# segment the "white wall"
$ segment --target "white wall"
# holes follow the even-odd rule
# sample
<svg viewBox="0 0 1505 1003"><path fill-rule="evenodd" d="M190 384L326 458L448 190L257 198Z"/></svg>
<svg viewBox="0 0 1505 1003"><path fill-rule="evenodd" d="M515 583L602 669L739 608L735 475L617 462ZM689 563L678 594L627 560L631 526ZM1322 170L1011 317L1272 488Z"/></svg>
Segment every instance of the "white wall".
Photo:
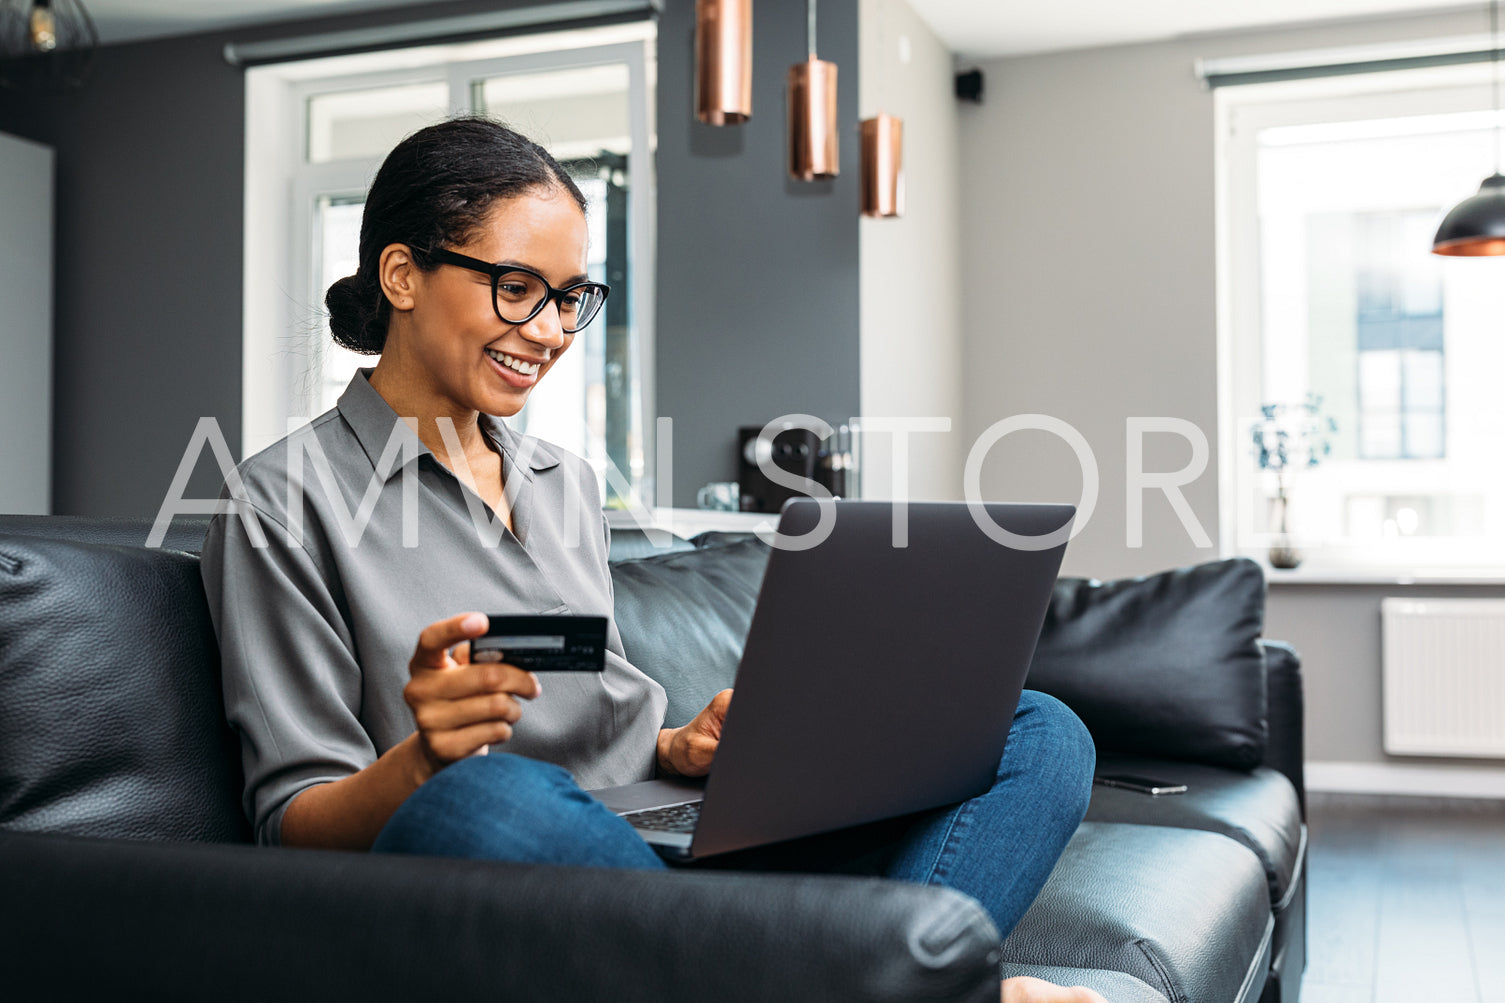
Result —
<svg viewBox="0 0 1505 1003"><path fill-rule="evenodd" d="M0 513L47 514L51 511L52 376L53 150L48 147L0 133L0 481Z"/></svg>
<svg viewBox="0 0 1505 1003"><path fill-rule="evenodd" d="M1012 413L1040 412L1063 418L1084 433L1102 469L1101 496L1089 528L1068 547L1066 573L1111 577L1149 572L1218 557L1216 548L1195 546L1162 495L1146 497L1143 547L1131 549L1126 540L1125 422L1134 415L1188 419L1217 443L1215 141L1213 99L1193 75L1194 59L1479 34L1488 28L1481 10L1194 38L986 62L985 104L963 109L961 119L963 383L968 437ZM1505 588L1454 590L1397 584L1387 587L1349 585L1271 586L1265 634L1290 641L1305 658L1308 758L1327 765L1313 774L1315 783L1401 790L1419 774L1434 778L1438 792L1479 793L1505 788L1505 765L1387 757L1380 742L1379 601L1386 595L1505 594ZM1004 439L984 467L984 493L991 499L1073 499L1082 488L1075 457L1064 444L1039 432ZM1184 493L1213 542L1218 539L1216 459ZM1166 436L1146 450L1146 470L1175 470L1186 463L1190 448Z"/></svg>
<svg viewBox="0 0 1505 1003"><path fill-rule="evenodd" d="M859 220L861 409L864 417L950 417L953 429L949 434L917 433L910 438L908 493L912 499L960 499L962 424L961 287L958 182L958 113L950 52L903 0L860 0L860 115L866 119L881 110L903 119L906 208L901 218ZM892 497L891 435L872 435L867 440L861 487L866 498ZM842 133L841 143L858 142L855 128Z"/></svg>

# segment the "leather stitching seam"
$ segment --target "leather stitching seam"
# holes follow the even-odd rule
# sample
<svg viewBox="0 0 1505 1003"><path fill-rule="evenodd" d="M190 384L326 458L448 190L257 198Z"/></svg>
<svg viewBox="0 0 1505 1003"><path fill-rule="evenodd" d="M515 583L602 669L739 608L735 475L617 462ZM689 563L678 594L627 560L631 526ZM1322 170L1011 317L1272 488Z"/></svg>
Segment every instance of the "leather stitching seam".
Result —
<svg viewBox="0 0 1505 1003"><path fill-rule="evenodd" d="M1164 990L1163 994L1173 1003L1188 1003L1188 998L1177 990L1164 966L1147 945L1143 939L1134 940L1134 946L1139 950L1158 977Z"/></svg>

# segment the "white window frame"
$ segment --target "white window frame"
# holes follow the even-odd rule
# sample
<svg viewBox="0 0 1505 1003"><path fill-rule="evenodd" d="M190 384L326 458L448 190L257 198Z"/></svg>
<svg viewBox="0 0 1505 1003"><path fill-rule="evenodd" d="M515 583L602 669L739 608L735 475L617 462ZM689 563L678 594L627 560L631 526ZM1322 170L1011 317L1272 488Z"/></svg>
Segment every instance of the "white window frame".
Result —
<svg viewBox="0 0 1505 1003"><path fill-rule="evenodd" d="M1460 112L1489 112L1492 102L1487 63L1219 88L1214 94L1217 177L1216 182L1219 445L1220 553L1262 558L1270 543L1268 535L1256 531L1258 498L1243 473L1252 467L1248 432L1264 398L1258 204L1255 171L1256 138L1264 128ZM1455 545L1400 541L1382 548L1328 547L1307 551L1303 573L1315 579L1366 580L1376 575L1391 578L1469 576L1505 577L1505 552L1482 554L1474 541L1460 538ZM1420 476L1425 466L1447 461L1405 460Z"/></svg>
<svg viewBox="0 0 1505 1003"><path fill-rule="evenodd" d="M629 295L632 328L631 363L636 374L635 431L644 453L642 469L623 471L639 500L654 499L654 360L656 200L651 33L639 28L626 40L488 57L475 43L433 48L429 64L372 70L373 54L317 61L318 75L285 66L256 67L246 72L247 103L243 355L242 456L250 456L286 435L290 418L311 418L322 366L309 363L307 350L318 354L329 341L319 274L322 251L316 244L316 203L321 197L365 194L383 158L309 163L306 156L308 99L318 94L421 82L446 82L450 115L470 112L472 83L501 76L617 64L627 65L631 155L628 160ZM414 54L409 50L393 54L396 61L410 64ZM504 39L495 48L505 51L517 42Z"/></svg>

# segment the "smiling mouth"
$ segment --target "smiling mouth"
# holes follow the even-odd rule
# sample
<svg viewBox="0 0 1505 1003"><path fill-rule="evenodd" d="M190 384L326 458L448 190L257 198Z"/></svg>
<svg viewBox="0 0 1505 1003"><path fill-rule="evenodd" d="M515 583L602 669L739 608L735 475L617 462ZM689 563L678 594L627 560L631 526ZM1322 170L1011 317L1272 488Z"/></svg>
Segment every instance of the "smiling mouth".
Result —
<svg viewBox="0 0 1505 1003"><path fill-rule="evenodd" d="M503 352L488 349L484 349L488 356L500 364L523 375L537 375L542 365L537 362L528 362Z"/></svg>

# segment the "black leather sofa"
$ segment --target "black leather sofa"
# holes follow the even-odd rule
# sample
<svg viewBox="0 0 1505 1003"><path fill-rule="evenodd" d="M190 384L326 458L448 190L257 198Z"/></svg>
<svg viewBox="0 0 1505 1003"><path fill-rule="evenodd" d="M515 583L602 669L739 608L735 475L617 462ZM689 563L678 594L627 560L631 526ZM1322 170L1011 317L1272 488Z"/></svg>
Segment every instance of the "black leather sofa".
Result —
<svg viewBox="0 0 1505 1003"><path fill-rule="evenodd" d="M238 750L221 717L217 655L194 556L204 524L180 520L161 549L146 550L141 522L0 516L0 970L9 999L423 999L449 993L515 1000L996 1000L999 975L1027 974L1094 987L1115 1003L1234 1003L1298 999L1306 946L1300 663L1289 647L1260 638L1265 586L1254 563L1230 560L1129 581L1059 581L1028 683L1065 699L1090 727L1099 746L1099 772L1140 773L1189 785L1185 795L1155 797L1099 786L1087 817L1033 907L1004 942L972 900L949 890L850 877L699 871L642 874L253 847L239 805ZM682 723L733 676L768 552L758 541L711 533L661 552L633 533L616 534L613 552L617 615L629 656L669 689L669 724Z"/></svg>

